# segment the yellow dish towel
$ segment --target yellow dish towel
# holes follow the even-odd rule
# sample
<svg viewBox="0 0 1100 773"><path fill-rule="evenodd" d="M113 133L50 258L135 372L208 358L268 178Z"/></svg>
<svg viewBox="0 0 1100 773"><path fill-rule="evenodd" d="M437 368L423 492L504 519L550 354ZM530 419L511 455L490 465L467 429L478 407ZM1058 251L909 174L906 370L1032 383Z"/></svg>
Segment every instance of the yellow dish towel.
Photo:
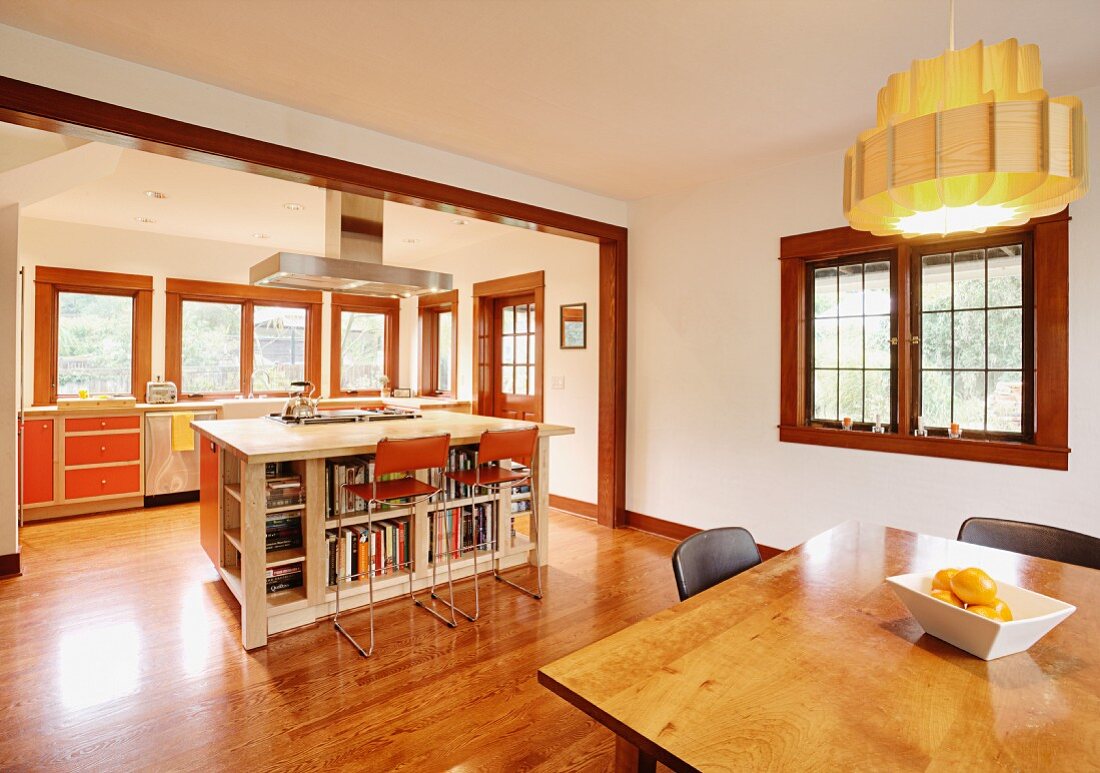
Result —
<svg viewBox="0 0 1100 773"><path fill-rule="evenodd" d="M172 452L178 452L193 451L195 447L194 442L194 430L189 426L194 419L194 413L172 413Z"/></svg>

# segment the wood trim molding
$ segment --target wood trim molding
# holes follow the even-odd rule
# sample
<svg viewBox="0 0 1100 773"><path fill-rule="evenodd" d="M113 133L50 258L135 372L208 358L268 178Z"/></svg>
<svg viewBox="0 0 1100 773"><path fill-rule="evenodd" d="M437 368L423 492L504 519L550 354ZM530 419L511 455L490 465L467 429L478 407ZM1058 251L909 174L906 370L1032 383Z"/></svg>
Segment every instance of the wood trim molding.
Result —
<svg viewBox="0 0 1100 773"><path fill-rule="evenodd" d="M549 506L554 509L573 515L593 520L597 520L598 516L598 506L593 503L553 494L549 494Z"/></svg>
<svg viewBox="0 0 1100 773"><path fill-rule="evenodd" d="M269 303L285 303L293 305L322 304L322 292L259 286L254 285L173 278L166 278L166 292L195 298L208 297L218 299L235 299L259 301Z"/></svg>
<svg viewBox="0 0 1100 773"><path fill-rule="evenodd" d="M425 396L455 397L456 393L458 368L458 319L459 295L457 289L434 294L418 296L419 375L418 384L418 394ZM438 315L447 311L451 312L451 350L449 380L451 386L450 390L439 390L437 367L439 352Z"/></svg>
<svg viewBox="0 0 1100 773"><path fill-rule="evenodd" d="M390 380L390 386L396 386L399 375L400 341L400 299L378 298L348 294L333 294L332 299L330 329L330 397L349 396L379 396L381 390L354 390L346 391L341 389L341 377L342 313L346 311L354 312L380 313L386 315L385 332L385 374Z"/></svg>
<svg viewBox="0 0 1100 773"><path fill-rule="evenodd" d="M612 280L614 304L600 303L599 328L601 354L599 488L600 524L612 526L625 523L626 425L625 419L627 326L626 307L627 228L471 190L265 142L175 120L0 76L0 120L68 135L352 193L356 193L514 226L518 223L541 231L601 244L601 284Z"/></svg>
<svg viewBox="0 0 1100 773"><path fill-rule="evenodd" d="M969 237L947 239L937 236L905 241L902 237L874 237L847 227L781 238L780 254L781 319L780 342L780 441L1060 470L1069 470L1068 404L1069 348L1068 274L1069 262L1069 209L1010 228L996 229L972 239L976 245L998 236L1018 234L1032 242L1034 328L1033 443L971 438L915 437L912 433L912 388L914 362L906 345L898 348L898 432L877 435L863 431L847 431L809 425L806 409L806 344L809 331L806 316L806 264L842 256L886 250L897 254L898 277L894 289L898 305L898 340L910 341L912 331L909 304L912 279L910 266L915 247L937 242L968 243Z"/></svg>
<svg viewBox="0 0 1100 773"><path fill-rule="evenodd" d="M626 527L639 531L679 542L701 531L699 528L673 522L645 515L628 510ZM762 560L767 560L784 552L780 549L758 543L757 544Z"/></svg>
<svg viewBox="0 0 1100 773"><path fill-rule="evenodd" d="M143 398L145 385L151 378L152 338L152 294L153 280L151 276L45 266L35 266L35 298L33 370L33 405L50 405L57 401L58 315L58 292L78 292L99 293L129 297L133 300L131 352L132 356L131 381L131 393L139 399Z"/></svg>
<svg viewBox="0 0 1100 773"><path fill-rule="evenodd" d="M529 292L545 286L545 271L537 271L529 273L473 283L473 297L496 297Z"/></svg>
<svg viewBox="0 0 1100 773"><path fill-rule="evenodd" d="M190 399L215 399L250 393L254 358L253 343L254 306L283 306L304 309L306 313L304 378L320 388L322 338L321 334L322 296L321 292L276 288L266 288L240 284L173 278L167 278L165 297L165 378L176 384L181 396L187 395L182 380L182 314L184 301L235 303L241 305L241 339L240 343L241 375L238 391L229 393L206 393ZM263 394L269 396L285 395L287 392L265 390Z"/></svg>
<svg viewBox="0 0 1100 773"><path fill-rule="evenodd" d="M0 578L7 578L21 575L21 555L19 552L0 556Z"/></svg>

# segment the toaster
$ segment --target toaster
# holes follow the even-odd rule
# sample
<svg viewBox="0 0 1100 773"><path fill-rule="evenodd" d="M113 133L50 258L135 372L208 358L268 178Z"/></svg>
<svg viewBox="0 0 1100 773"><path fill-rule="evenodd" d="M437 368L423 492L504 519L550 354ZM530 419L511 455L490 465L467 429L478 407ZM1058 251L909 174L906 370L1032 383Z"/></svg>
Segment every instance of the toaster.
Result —
<svg viewBox="0 0 1100 773"><path fill-rule="evenodd" d="M149 404L162 404L175 403L177 400L177 389L175 384L171 382L155 381L147 382L145 402Z"/></svg>

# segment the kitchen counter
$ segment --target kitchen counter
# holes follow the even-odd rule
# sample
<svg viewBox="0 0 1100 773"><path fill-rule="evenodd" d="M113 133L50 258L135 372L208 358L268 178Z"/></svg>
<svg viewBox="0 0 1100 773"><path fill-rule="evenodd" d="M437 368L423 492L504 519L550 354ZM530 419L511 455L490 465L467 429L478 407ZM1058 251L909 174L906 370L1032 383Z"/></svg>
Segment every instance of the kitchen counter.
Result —
<svg viewBox="0 0 1100 773"><path fill-rule="evenodd" d="M424 414L423 418L364 422L304 425L287 425L261 418L193 422L192 426L202 435L247 463L328 458L373 452L379 440L386 438L404 438L448 432L453 445L476 443L484 431L492 429L508 429L530 426L529 422L455 413L447 411L433 411ZM546 437L573 434L574 428L540 423L540 437Z"/></svg>
<svg viewBox="0 0 1100 773"><path fill-rule="evenodd" d="M67 415L102 414L106 415L124 413L159 411L193 412L215 410L222 411L228 408L233 414L244 413L261 415L279 410L285 401L285 397L260 397L253 398L210 400L189 400L165 404L138 403L134 406L86 409L60 409L55 405L26 407L24 415L30 417L61 413ZM418 397L409 398L351 397L323 398L318 402L321 409L355 406L388 407L397 407L423 411L437 409L469 413L471 402L444 398Z"/></svg>

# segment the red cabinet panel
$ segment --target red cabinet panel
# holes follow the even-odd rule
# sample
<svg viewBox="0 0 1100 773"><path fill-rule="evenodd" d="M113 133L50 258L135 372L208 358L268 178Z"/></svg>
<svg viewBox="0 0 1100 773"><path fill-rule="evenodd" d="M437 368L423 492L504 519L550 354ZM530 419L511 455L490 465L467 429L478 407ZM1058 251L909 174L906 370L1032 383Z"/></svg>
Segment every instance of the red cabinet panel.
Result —
<svg viewBox="0 0 1100 773"><path fill-rule="evenodd" d="M65 466L74 466L115 462L136 461L140 460L140 433L131 434L71 436L65 437Z"/></svg>
<svg viewBox="0 0 1100 773"><path fill-rule="evenodd" d="M200 466L200 488L199 511L200 543L215 567L221 566L220 555L222 531L220 516L220 504L221 484L219 472L220 454L218 447L205 437L199 439Z"/></svg>
<svg viewBox="0 0 1100 773"><path fill-rule="evenodd" d="M21 478L23 502L29 504L52 502L54 498L54 419L33 419L25 421L21 429L23 433L23 468Z"/></svg>
<svg viewBox="0 0 1100 773"><path fill-rule="evenodd" d="M65 423L66 432L88 432L104 430L139 429L141 425L141 415L133 415L89 417L73 418L66 418Z"/></svg>
<svg viewBox="0 0 1100 773"><path fill-rule="evenodd" d="M65 499L78 499L113 495L141 493L140 476L140 465L132 464L124 466L81 469L69 469L65 471Z"/></svg>

